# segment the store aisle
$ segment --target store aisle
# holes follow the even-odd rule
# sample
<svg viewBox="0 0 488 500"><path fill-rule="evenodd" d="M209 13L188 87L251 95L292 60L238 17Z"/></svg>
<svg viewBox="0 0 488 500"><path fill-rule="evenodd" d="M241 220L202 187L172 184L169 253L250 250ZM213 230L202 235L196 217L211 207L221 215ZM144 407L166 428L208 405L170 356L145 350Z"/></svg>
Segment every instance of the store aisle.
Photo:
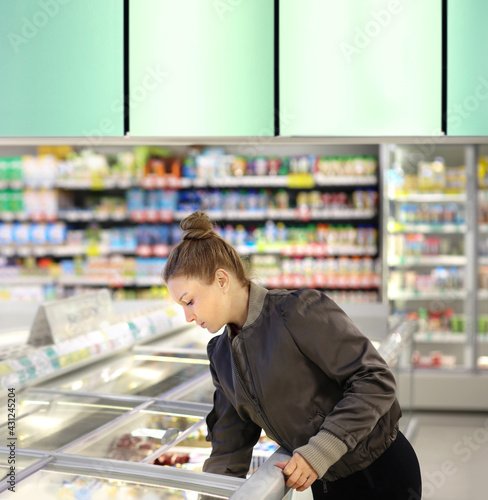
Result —
<svg viewBox="0 0 488 500"><path fill-rule="evenodd" d="M419 458L422 472L423 488L423 500L485 500L488 496L488 484L487 480L488 462L488 413L418 413L414 416L418 422L418 427L412 442Z"/></svg>

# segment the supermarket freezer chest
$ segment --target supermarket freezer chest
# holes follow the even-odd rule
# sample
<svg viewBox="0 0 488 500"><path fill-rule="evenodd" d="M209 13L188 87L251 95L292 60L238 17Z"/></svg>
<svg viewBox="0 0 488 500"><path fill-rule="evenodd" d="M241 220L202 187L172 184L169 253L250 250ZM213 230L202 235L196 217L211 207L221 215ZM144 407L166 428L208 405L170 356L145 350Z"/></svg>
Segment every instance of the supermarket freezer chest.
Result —
<svg viewBox="0 0 488 500"><path fill-rule="evenodd" d="M40 385L41 388L62 391L79 391L106 394L129 394L152 397L160 396L181 384L210 371L203 341L199 339L196 328L192 328L142 347L135 346L129 352L109 358L75 371L63 377L57 378Z"/></svg>

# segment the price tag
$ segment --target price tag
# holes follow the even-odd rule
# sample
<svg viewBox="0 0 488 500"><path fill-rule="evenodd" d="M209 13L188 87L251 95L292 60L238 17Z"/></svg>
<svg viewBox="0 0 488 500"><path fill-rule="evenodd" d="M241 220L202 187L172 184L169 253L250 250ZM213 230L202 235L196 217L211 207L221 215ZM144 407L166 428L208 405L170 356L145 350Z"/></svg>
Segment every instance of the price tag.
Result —
<svg viewBox="0 0 488 500"><path fill-rule="evenodd" d="M295 218L299 220L307 222L311 220L312 216L312 212L311 212L310 208L302 206L301 207L297 207L294 212Z"/></svg>
<svg viewBox="0 0 488 500"><path fill-rule="evenodd" d="M169 223L173 222L174 218L174 212L168 209L163 209L159 211L159 219L160 221L165 223Z"/></svg>
<svg viewBox="0 0 488 500"><path fill-rule="evenodd" d="M140 183L142 188L147 189L155 189L157 186L157 180L156 176L152 175L145 177L141 179Z"/></svg>
<svg viewBox="0 0 488 500"><path fill-rule="evenodd" d="M171 175L172 176L168 176L168 188L173 189L181 189L182 187L182 179Z"/></svg>
<svg viewBox="0 0 488 500"><path fill-rule="evenodd" d="M282 282L281 278L276 276L272 276L267 278L267 283L268 287L273 288L278 288L281 286L281 282Z"/></svg>
<svg viewBox="0 0 488 500"><path fill-rule="evenodd" d="M133 337L136 340L140 340L141 336L139 328L132 322L129 322L128 324Z"/></svg>
<svg viewBox="0 0 488 500"><path fill-rule="evenodd" d="M120 288L124 287L125 283L125 280L123 276L119 274L115 274L117 275L110 276L108 280L108 285L112 288Z"/></svg>
<svg viewBox="0 0 488 500"><path fill-rule="evenodd" d="M2 376L10 373L13 371L11 366L6 362L5 361L0 363L0 376Z"/></svg>
<svg viewBox="0 0 488 500"><path fill-rule="evenodd" d="M315 180L313 175L305 173L290 173L287 178L288 188L295 189L309 189L315 187Z"/></svg>
<svg viewBox="0 0 488 500"><path fill-rule="evenodd" d="M150 245L138 245L136 248L136 255L140 257L151 257L153 253L152 246Z"/></svg>
<svg viewBox="0 0 488 500"><path fill-rule="evenodd" d="M87 246L86 249L86 255L89 257L97 257L101 255L101 249L98 243L99 242L90 241Z"/></svg>
<svg viewBox="0 0 488 500"><path fill-rule="evenodd" d="M94 190L102 190L105 188L104 184L104 180L101 176L97 175L92 175L91 180L90 178L91 184L91 189Z"/></svg>
<svg viewBox="0 0 488 500"><path fill-rule="evenodd" d="M114 315L109 290L100 291L81 295L44 304L39 307L30 331L28 344L33 345L59 344L63 345L69 340L98 329L100 324L105 322ZM50 358L52 357L46 352Z"/></svg>
<svg viewBox="0 0 488 500"><path fill-rule="evenodd" d="M292 275L283 275L281 281L285 289L286 288L293 288L294 280L294 276Z"/></svg>
<svg viewBox="0 0 488 500"><path fill-rule="evenodd" d="M162 244L158 244L153 246L153 255L156 257L167 257L169 254L169 245Z"/></svg>
<svg viewBox="0 0 488 500"><path fill-rule="evenodd" d="M147 209L146 212L146 218L147 222L157 222L158 220L158 211L154 209Z"/></svg>
<svg viewBox="0 0 488 500"><path fill-rule="evenodd" d="M325 275L322 273L318 273L315 277L315 287L320 288L325 288L327 283L327 281Z"/></svg>

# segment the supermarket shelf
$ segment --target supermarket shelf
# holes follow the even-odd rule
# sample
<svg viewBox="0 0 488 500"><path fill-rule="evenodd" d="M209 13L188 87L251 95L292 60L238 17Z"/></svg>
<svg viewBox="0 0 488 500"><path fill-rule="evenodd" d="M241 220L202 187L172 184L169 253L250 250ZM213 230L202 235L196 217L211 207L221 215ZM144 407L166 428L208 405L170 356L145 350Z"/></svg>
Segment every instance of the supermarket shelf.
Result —
<svg viewBox="0 0 488 500"><path fill-rule="evenodd" d="M422 343L432 343L437 342L441 343L464 344L466 341L466 335L463 333L455 333L447 331L434 331L430 332L418 332L414 334L414 341Z"/></svg>
<svg viewBox="0 0 488 500"><path fill-rule="evenodd" d="M483 300L487 300L488 298L488 290L484 289L479 289L478 292L478 299Z"/></svg>
<svg viewBox="0 0 488 500"><path fill-rule="evenodd" d="M344 289L364 290L381 287L381 277L377 275L351 276L346 275L330 276L317 274L313 276L291 275L270 276L262 278L263 286L270 288L322 288L339 290Z"/></svg>
<svg viewBox="0 0 488 500"><path fill-rule="evenodd" d="M488 265L488 256L481 256L483 257L478 257L478 264L481 265Z"/></svg>
<svg viewBox="0 0 488 500"><path fill-rule="evenodd" d="M480 234L481 233L488 233L488 224L481 224L478 226Z"/></svg>
<svg viewBox="0 0 488 500"><path fill-rule="evenodd" d="M30 215L26 213L22 212L0 212L0 221L3 222L57 222L59 214L58 213L48 214L32 214Z"/></svg>
<svg viewBox="0 0 488 500"><path fill-rule="evenodd" d="M163 286L164 284L162 278L159 276L143 276L139 277L136 277L133 282L134 286L144 287L157 286Z"/></svg>
<svg viewBox="0 0 488 500"><path fill-rule="evenodd" d="M466 202L466 196L463 194L454 194L432 193L411 193L413 194L397 195L390 197L390 201L403 202L435 203L444 202L462 203Z"/></svg>
<svg viewBox="0 0 488 500"><path fill-rule="evenodd" d="M202 179L188 179L190 182L190 187L199 188L209 187L218 188L230 188L259 187L288 187L288 175L279 175L275 176L271 175L259 176L254 176L250 175L246 176L229 177Z"/></svg>
<svg viewBox="0 0 488 500"><path fill-rule="evenodd" d="M466 224L404 224L393 222L388 223L388 232L392 234L399 233L416 233L435 234L439 233L444 234L454 234L466 232Z"/></svg>
<svg viewBox="0 0 488 500"><path fill-rule="evenodd" d="M436 292L390 292L388 295L389 300L396 300L400 301L405 300L459 300L466 298L466 290L450 290L443 292L440 291Z"/></svg>
<svg viewBox="0 0 488 500"><path fill-rule="evenodd" d="M28 285L51 285L55 283L55 278L48 276L14 276L10 277L4 276L0 276L0 286L5 286Z"/></svg>
<svg viewBox="0 0 488 500"><path fill-rule="evenodd" d="M55 280L57 284L68 286L105 286L114 287L133 286L135 283L135 279L122 276L90 277L88 276L61 276Z"/></svg>
<svg viewBox="0 0 488 500"><path fill-rule="evenodd" d="M439 255L437 256L420 256L400 257L388 260L388 265L394 267L404 267L427 266L462 266L466 265L466 256L459 256Z"/></svg>
<svg viewBox="0 0 488 500"><path fill-rule="evenodd" d="M448 331L434 331L430 332L417 332L414 337L415 342L422 343L440 343L465 344L467 339L466 334L464 333L456 333ZM477 340L481 343L488 343L488 333L478 333Z"/></svg>
<svg viewBox="0 0 488 500"><path fill-rule="evenodd" d="M319 186L374 186L378 184L378 181L375 175L369 176L328 176L321 174L316 174L315 176L316 184Z"/></svg>
<svg viewBox="0 0 488 500"><path fill-rule="evenodd" d="M151 210L134 210L130 212L106 214L93 211L71 210L63 210L54 215L47 217L40 216L36 217L30 217L26 214L18 213L6 213L0 214L0 221L7 222L17 221L22 222L54 222L58 221L75 222L88 222L99 221L149 223L168 223L181 220L192 213L191 211ZM292 208L276 210L271 209L264 212L260 211L231 210L227 211L208 211L209 215L216 220L239 221L254 221L279 220L283 221L294 220L306 221L313 220L345 220L349 219L362 220L375 218L377 211L369 209L344 209L330 210L309 209L301 210Z"/></svg>
<svg viewBox="0 0 488 500"><path fill-rule="evenodd" d="M362 209L314 210L281 209L283 210L269 210L265 212L241 211L208 211L208 215L215 220L254 220L265 221L269 219L274 220L301 220L305 221L312 220L335 220L354 219L358 220L365 219L370 219L376 216L377 212L373 210ZM176 211L174 214L174 220L180 220L192 213L189 211Z"/></svg>
<svg viewBox="0 0 488 500"><path fill-rule="evenodd" d="M102 221L125 221L129 220L128 212L110 213L102 213L91 210L60 210L57 216L59 220L64 220L70 222L79 222Z"/></svg>
<svg viewBox="0 0 488 500"><path fill-rule="evenodd" d="M302 244L290 244L264 246L252 245L240 245L234 246L240 255L260 254L267 255L281 255L287 257L318 257L351 256L373 256L377 254L377 247L335 246L320 243Z"/></svg>
<svg viewBox="0 0 488 500"><path fill-rule="evenodd" d="M93 179L58 179L53 182L52 187L63 189L71 189L75 190L82 189L127 189L136 185L136 181L133 179L111 178L95 178ZM25 184L29 186L29 183Z"/></svg>
<svg viewBox="0 0 488 500"><path fill-rule="evenodd" d="M66 275L55 278L48 276L44 277L30 276L0 277L0 286L9 286L22 285L26 286L47 285L82 286L110 287L115 288L126 286L129 287L141 287L164 286L160 276L138 277L137 278L120 276L101 276L95 277Z"/></svg>
<svg viewBox="0 0 488 500"><path fill-rule="evenodd" d="M132 255L136 253L136 249L118 249L105 246L99 246L94 249L80 246L58 245L10 245L2 247L0 254L7 257L13 256L28 257L28 256L39 257L47 256L60 257L67 257L83 255L98 256L102 256L115 254Z"/></svg>
<svg viewBox="0 0 488 500"><path fill-rule="evenodd" d="M0 182L0 189L20 189L25 188L80 190L127 189L140 186L145 189L166 189L213 188L224 188L293 187L289 175L246 175L242 176L233 176L206 178L178 178L170 176L162 177L146 177L141 179L108 177L88 179L31 179ZM321 174L316 174L311 176L316 186L376 186L378 181L376 176L328 176Z"/></svg>
<svg viewBox="0 0 488 500"><path fill-rule="evenodd" d="M84 256L93 257L113 255L121 255L145 257L168 257L171 248L167 245L153 245L130 248L117 248L100 245L95 245L91 247L60 244L61 245L7 245L2 247L0 254L5 257L17 256L22 257L42 257L46 256L57 257L65 257ZM295 244L265 247L250 244L234 246L240 255L279 255L287 257L314 257L318 258L344 256L375 256L378 250L374 247L350 247L328 246L324 244Z"/></svg>

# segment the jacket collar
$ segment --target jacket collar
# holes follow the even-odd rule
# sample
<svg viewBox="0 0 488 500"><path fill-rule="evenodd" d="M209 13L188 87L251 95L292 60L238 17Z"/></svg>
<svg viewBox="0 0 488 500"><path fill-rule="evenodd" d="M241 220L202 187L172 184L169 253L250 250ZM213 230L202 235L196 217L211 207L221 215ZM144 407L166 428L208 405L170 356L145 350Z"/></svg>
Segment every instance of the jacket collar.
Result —
<svg viewBox="0 0 488 500"><path fill-rule="evenodd" d="M242 328L243 329L253 324L258 318L262 311L265 299L268 292L266 288L260 286L252 282L251 281L250 287L249 298L249 302L248 313L247 318Z"/></svg>
<svg viewBox="0 0 488 500"><path fill-rule="evenodd" d="M260 286L252 282L250 284L248 314L245 322L241 330L241 331L250 326L257 320L262 311L265 299L268 292L266 288ZM228 335L231 340L236 336L232 329L230 325L227 325L227 329Z"/></svg>

